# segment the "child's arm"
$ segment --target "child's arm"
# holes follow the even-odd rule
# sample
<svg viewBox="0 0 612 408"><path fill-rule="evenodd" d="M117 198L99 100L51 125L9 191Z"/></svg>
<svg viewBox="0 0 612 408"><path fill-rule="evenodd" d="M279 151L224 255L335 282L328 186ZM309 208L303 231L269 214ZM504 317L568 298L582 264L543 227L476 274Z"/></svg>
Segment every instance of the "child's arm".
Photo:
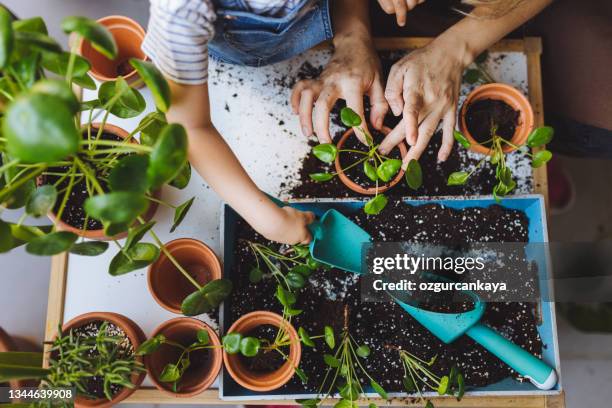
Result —
<svg viewBox="0 0 612 408"><path fill-rule="evenodd" d="M209 185L258 232L270 240L289 244L306 243L311 239L307 226L314 220L314 214L297 211L289 207L279 208L264 194L257 187L247 174L230 148L211 122L208 89L207 84L195 85L183 85L170 81L173 96L172 106L167 116L169 121L182 124L186 128L189 139L189 159L192 165Z"/></svg>

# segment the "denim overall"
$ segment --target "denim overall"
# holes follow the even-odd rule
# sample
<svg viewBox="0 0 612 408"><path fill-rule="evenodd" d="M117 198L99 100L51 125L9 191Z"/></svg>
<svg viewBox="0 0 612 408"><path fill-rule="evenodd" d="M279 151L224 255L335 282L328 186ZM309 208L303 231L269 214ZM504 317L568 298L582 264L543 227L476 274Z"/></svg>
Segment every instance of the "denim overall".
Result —
<svg viewBox="0 0 612 408"><path fill-rule="evenodd" d="M243 0L214 0L217 14L217 19L215 23L215 36L209 44L209 54L212 58L228 63L258 67L274 63L288 59L305 51L320 43L333 37L328 0L303 0L283 17L273 17L261 16L250 12L248 7Z"/></svg>

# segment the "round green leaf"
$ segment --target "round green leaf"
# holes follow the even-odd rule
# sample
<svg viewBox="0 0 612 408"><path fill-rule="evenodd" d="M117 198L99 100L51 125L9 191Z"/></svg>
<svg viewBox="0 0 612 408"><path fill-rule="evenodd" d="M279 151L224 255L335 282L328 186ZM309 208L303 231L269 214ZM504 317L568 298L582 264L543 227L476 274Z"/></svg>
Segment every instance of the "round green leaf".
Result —
<svg viewBox="0 0 612 408"><path fill-rule="evenodd" d="M541 150L535 154L533 159L532 162L532 167L537 168L541 167L542 166L552 159L552 154L550 151L546 150Z"/></svg>
<svg viewBox="0 0 612 408"><path fill-rule="evenodd" d="M381 398L386 399L388 399L388 396L386 392L380 384L373 380L371 380L370 383L371 387L373 388L375 392L379 394Z"/></svg>
<svg viewBox="0 0 612 408"><path fill-rule="evenodd" d="M469 84L474 84L478 82L481 78L481 76L479 70L471 68L466 70L463 76L463 80Z"/></svg>
<svg viewBox="0 0 612 408"><path fill-rule="evenodd" d="M81 136L75 125L73 116L69 107L63 100L55 96L43 94L34 93L22 96L9 105L3 123L3 132L7 140L7 147L10 155L25 163L47 163L61 160L77 152Z"/></svg>
<svg viewBox="0 0 612 408"><path fill-rule="evenodd" d="M326 365L327 364L329 367L336 368L340 367L340 362L337 358L330 354L324 354L323 358Z"/></svg>
<svg viewBox="0 0 612 408"><path fill-rule="evenodd" d="M183 302L181 308L183 314L187 316L194 316L209 312L218 307L223 300L231 293L232 287L232 282L226 279L218 279L210 282L200 289L186 297Z"/></svg>
<svg viewBox="0 0 612 408"><path fill-rule="evenodd" d="M119 78L115 81L104 82L100 87L98 93L98 98L108 111L119 118L127 119L135 117L141 114L146 109L146 101L139 91L130 87L123 78Z"/></svg>
<svg viewBox="0 0 612 408"><path fill-rule="evenodd" d="M5 68L9 61L13 48L14 40L14 36L12 24L12 17L9 11L4 7L0 6L0 68Z"/></svg>
<svg viewBox="0 0 612 408"><path fill-rule="evenodd" d="M449 377L447 376L443 376L440 380L440 382L437 391L439 395L443 395L447 393L449 385Z"/></svg>
<svg viewBox="0 0 612 408"><path fill-rule="evenodd" d="M330 173L311 173L313 174L309 174L310 179L311 179L317 182L325 182L330 180L334 178L335 175Z"/></svg>
<svg viewBox="0 0 612 408"><path fill-rule="evenodd" d="M13 21L12 25L14 30L18 31L37 32L43 34L48 34L48 30L46 25L44 21L41 17L31 17L33 18L22 19Z"/></svg>
<svg viewBox="0 0 612 408"><path fill-rule="evenodd" d="M455 172L449 175L447 182L447 185L450 186L462 185L466 183L469 177L469 173L461 171L462 172Z"/></svg>
<svg viewBox="0 0 612 408"><path fill-rule="evenodd" d="M304 278L308 278L311 274L312 273L312 269L307 265L297 265L290 269L290 272L299 274L303 276Z"/></svg>
<svg viewBox="0 0 612 408"><path fill-rule="evenodd" d="M14 240L11 229L10 224L0 220L0 253L9 252L14 246Z"/></svg>
<svg viewBox="0 0 612 408"><path fill-rule="evenodd" d="M27 46L40 51L52 53L60 53L63 51L61 46L52 38L47 35L40 33L36 32L24 31L15 31L14 34L14 39L16 43Z"/></svg>
<svg viewBox="0 0 612 408"><path fill-rule="evenodd" d="M186 131L181 125L175 124L170 124L165 127L156 142L150 155L150 161L148 171L148 177L150 189L155 190L176 177L187 161L187 150L188 144Z"/></svg>
<svg viewBox="0 0 612 408"><path fill-rule="evenodd" d="M388 200L386 196L382 194L379 194L367 202L364 207L364 212L369 215L376 215L380 213L386 206L388 202Z"/></svg>
<svg viewBox="0 0 612 408"><path fill-rule="evenodd" d="M145 355L149 355L157 351L166 340L165 336L162 333L152 338L148 339L139 346L136 352L136 354L141 356Z"/></svg>
<svg viewBox="0 0 612 408"><path fill-rule="evenodd" d="M185 218L191 207L196 197L193 197L187 201L176 208L174 216L174 220L170 232L172 233L178 228Z"/></svg>
<svg viewBox="0 0 612 408"><path fill-rule="evenodd" d="M263 273L261 269L257 267L254 267L250 270L249 275L249 281L252 283L256 283L260 282L263 276Z"/></svg>
<svg viewBox="0 0 612 408"><path fill-rule="evenodd" d="M361 345L363 346L359 346L356 350L356 354L361 357L363 358L367 358L370 354L370 348L366 345Z"/></svg>
<svg viewBox="0 0 612 408"><path fill-rule="evenodd" d="M79 77L74 76L72 79L73 83L85 89L92 90L96 90L97 86L95 82L88 74L85 74Z"/></svg>
<svg viewBox="0 0 612 408"><path fill-rule="evenodd" d="M129 233L124 246L124 250L127 250L131 248L136 244L141 241L145 234L151 230L156 223L155 221L151 221L144 224L140 224L136 226L129 229Z"/></svg>
<svg viewBox="0 0 612 408"><path fill-rule="evenodd" d="M303 344L310 347L315 347L315 343L314 342L306 331L302 326L298 330L298 334Z"/></svg>
<svg viewBox="0 0 612 408"><path fill-rule="evenodd" d="M97 256L103 253L108 249L109 245L107 242L95 241L87 241L85 242L81 242L73 245L71 249L70 248L70 253L83 256Z"/></svg>
<svg viewBox="0 0 612 408"><path fill-rule="evenodd" d="M340 111L341 120L344 125L348 127L359 127L362 123L361 117L354 111L351 108L345 107Z"/></svg>
<svg viewBox="0 0 612 408"><path fill-rule="evenodd" d="M293 272L289 272L286 276L287 282L290 287L297 289L302 288L305 284L305 280L303 276L299 273Z"/></svg>
<svg viewBox="0 0 612 408"><path fill-rule="evenodd" d="M71 53L67 52L57 53L44 53L42 56L41 64L43 68L62 77L67 75ZM73 59L74 59L73 70L73 77L83 77L90 71L91 65L88 60L78 55L74 54Z"/></svg>
<svg viewBox="0 0 612 408"><path fill-rule="evenodd" d="M398 159L388 159L379 165L376 171L378 176L381 180L385 182L389 182L399 171L401 167L402 161Z"/></svg>
<svg viewBox="0 0 612 408"><path fill-rule="evenodd" d="M65 231L58 231L60 232L55 232L32 239L26 246L26 251L31 254L42 256L53 256L69 250L76 241L78 237L76 234Z"/></svg>
<svg viewBox="0 0 612 408"><path fill-rule="evenodd" d="M409 161L405 174L406 184L413 190L418 190L422 186L423 182L423 173L420 164L417 160L413 159Z"/></svg>
<svg viewBox="0 0 612 408"><path fill-rule="evenodd" d="M84 207L87 214L92 217L98 220L114 224L129 223L133 222L138 216L146 212L148 206L148 202L144 195L131 192L118 191L87 198L85 202Z"/></svg>
<svg viewBox="0 0 612 408"><path fill-rule="evenodd" d="M155 65L149 62L131 58L130 63L136 70L146 85L150 90L152 94L154 102L158 110L162 112L167 112L171 103L171 91L167 82L159 70L155 66Z"/></svg>
<svg viewBox="0 0 612 408"><path fill-rule="evenodd" d="M261 344L260 340L256 338L252 337L244 337L240 342L240 353L247 357L253 357L257 355L259 351Z"/></svg>
<svg viewBox="0 0 612 408"><path fill-rule="evenodd" d="M167 364L160 375L159 380L162 382L172 383L178 381L181 377L180 368L175 364Z"/></svg>
<svg viewBox="0 0 612 408"><path fill-rule="evenodd" d="M148 243L137 243L128 250L120 251L112 260L109 267L109 273L113 276L118 276L140 269L144 268L156 261L159 257L160 251L156 245Z"/></svg>
<svg viewBox="0 0 612 408"><path fill-rule="evenodd" d="M210 337L208 331L206 330L198 330L197 335L197 339L199 344L202 345L208 345L210 341Z"/></svg>
<svg viewBox="0 0 612 408"><path fill-rule="evenodd" d="M325 326L324 329L324 337L325 341L331 350L335 348L335 337L333 328L330 326Z"/></svg>
<svg viewBox="0 0 612 408"><path fill-rule="evenodd" d="M63 31L67 34L76 33L90 42L93 48L109 59L113 60L117 57L118 51L115 41L111 33L102 25L93 20L85 17L74 16L72 17L68 17L63 20L61 26Z"/></svg>
<svg viewBox="0 0 612 408"><path fill-rule="evenodd" d="M459 143L466 149L470 148L471 144L469 140L460 132L454 129L453 133L454 139Z"/></svg>
<svg viewBox="0 0 612 408"><path fill-rule="evenodd" d="M64 101L67 107L74 113L78 112L80 109L80 103L69 85L64 81L53 79L42 79L34 84L34 85L31 89L32 93L36 93L54 96Z"/></svg>
<svg viewBox="0 0 612 408"><path fill-rule="evenodd" d="M223 337L222 341L224 350L229 354L235 354L240 351L240 347L242 336L240 333L228 333Z"/></svg>
<svg viewBox="0 0 612 408"><path fill-rule="evenodd" d="M528 137L527 142L527 146L532 147L539 147L547 144L551 142L554 136L554 129L549 126L537 127L539 128L534 129Z"/></svg>
<svg viewBox="0 0 612 408"><path fill-rule="evenodd" d="M148 187L147 176L148 160L148 156L144 155L130 155L122 158L115 164L108 177L108 185L112 191L124 191L136 193L144 193Z"/></svg>
<svg viewBox="0 0 612 408"><path fill-rule="evenodd" d="M313 151L314 156L320 160L326 163L331 163L335 161L337 155L338 149L334 144L330 143L321 144L314 146Z"/></svg>
<svg viewBox="0 0 612 408"><path fill-rule="evenodd" d="M104 222L104 232L107 237L112 237L116 235L124 232L128 230L131 224L127 223L115 223Z"/></svg>
<svg viewBox="0 0 612 408"><path fill-rule="evenodd" d="M378 180L378 177L376 169L372 164L370 164L369 160L367 160L363 162L363 167L364 173L368 178L374 182Z"/></svg>
<svg viewBox="0 0 612 408"><path fill-rule="evenodd" d="M57 198L57 189L52 185L42 185L35 190L29 197L26 203L26 212L31 215L37 218L47 214L55 205Z"/></svg>
<svg viewBox="0 0 612 408"><path fill-rule="evenodd" d="M165 115L159 112L155 111L148 114L141 120L138 126L141 130L140 136L140 140L141 144L148 146L154 146L159 136L164 128L166 127L167 123Z"/></svg>
<svg viewBox="0 0 612 408"><path fill-rule="evenodd" d="M175 178L171 180L169 184L174 187L181 190L186 188L190 182L192 171L191 166L189 162L187 162Z"/></svg>

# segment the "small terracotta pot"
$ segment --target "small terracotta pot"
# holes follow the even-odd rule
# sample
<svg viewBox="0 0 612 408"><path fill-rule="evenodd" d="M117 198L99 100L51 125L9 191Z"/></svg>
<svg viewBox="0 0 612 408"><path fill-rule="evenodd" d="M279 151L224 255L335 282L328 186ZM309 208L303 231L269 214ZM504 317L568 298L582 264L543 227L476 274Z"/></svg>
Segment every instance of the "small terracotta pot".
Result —
<svg viewBox="0 0 612 408"><path fill-rule="evenodd" d="M62 332L65 333L72 329L76 329L90 323L98 321L105 321L119 327L128 337L135 351L146 338L145 334L139 326L130 319L120 314L107 312L91 312L76 317L63 325ZM96 400L77 395L75 402L76 408L83 407L108 408L116 404L130 396L134 391L140 387L145 377L145 372L132 374L131 381L136 387L132 389L124 388L110 401L104 398ZM144 358L136 355L136 360L142 363Z"/></svg>
<svg viewBox="0 0 612 408"><path fill-rule="evenodd" d="M181 314L181 305L184 299L196 289L172 263L168 257L162 252L156 262L148 267L148 281L149 289L157 303L170 312ZM193 278L202 286L213 280L220 279L222 275L222 269L220 261L210 247L200 241L193 239L181 238L165 244L167 249L186 270L191 273Z"/></svg>
<svg viewBox="0 0 612 408"><path fill-rule="evenodd" d="M52 222L57 225L58 230L71 232L82 237L94 240L118 240L126 237L128 233L127 231L119 234L113 237L106 236L103 229L84 231L70 225L62 220L57 218L54 213L50 212L48 215ZM106 123L104 126L104 133L110 133L123 139L129 138L129 133L125 130L117 126ZM146 221L152 220L158 208L158 203L154 202L149 202L149 208L142 218ZM102 125L99 123L92 124L92 129L97 130ZM153 192L153 197L158 199L160 196L160 191ZM39 177L38 184L43 184L43 179ZM132 139L129 143L138 143L136 139Z"/></svg>
<svg viewBox="0 0 612 408"><path fill-rule="evenodd" d="M253 372L246 368L238 354L229 354L223 351L223 357L225 368L233 379L242 386L250 390L258 392L267 392L280 388L290 380L295 374L295 367L299 366L301 355L301 344L297 333L293 326L282 318L280 315L267 311L256 311L244 315L231 325L227 333L237 332L244 335L263 325L268 325L279 327L283 324L291 342L289 349L288 360L277 370L269 373Z"/></svg>
<svg viewBox="0 0 612 408"><path fill-rule="evenodd" d="M360 194L369 195L376 195L377 193L381 193L391 188L400 182L405 172L403 168L399 171L395 178L388 183L387 184L379 185L378 188L374 187L365 188L351 180L342 169L340 159L341 152L336 156L335 165L336 171L340 180L351 190ZM342 149L348 138L354 135L354 130L351 128L344 133L338 142L337 145L338 150ZM403 141L393 149L399 149L403 159L407 153L407 149ZM380 130L386 135L390 133L391 129L385 126Z"/></svg>
<svg viewBox="0 0 612 408"><path fill-rule="evenodd" d="M192 318L175 318L164 323L156 328L151 337L162 334L168 339L186 346L193 344L196 340L197 331L204 330L208 332L211 344L214 348L198 351L191 354L191 366L185 373L179 383L178 392L172 392L172 384L161 382L159 377L167 363L176 363L181 353L180 349L164 344L155 353L145 356L145 364L152 382L161 391L167 394L178 397L191 397L201 393L210 387L217 377L222 365L222 348L218 335L212 328L202 321ZM197 361L198 353L202 357L206 352L206 358L201 361Z"/></svg>
<svg viewBox="0 0 612 408"><path fill-rule="evenodd" d="M104 82L115 80L122 75L126 81L131 84L136 81L139 77L137 73L129 63L130 58L145 60L148 59L141 48L146 33L142 26L135 21L125 16L107 16L96 21L103 25L110 31L114 38L118 49L118 57L114 60L110 60L94 49L90 43L85 40L81 40L79 47L79 54L88 60L92 66L90 74L98 80Z"/></svg>
<svg viewBox="0 0 612 408"><path fill-rule="evenodd" d="M460 114L459 127L461 131L470 142L471 144L470 150L483 154L492 154L490 147L480 145L470 133L467 127L466 120L467 110L470 104L476 101L487 99L500 100L506 103L519 113L518 123L514 134L510 142L517 146L521 145L526 141L534 126L534 114L531 105L528 100L520 91L513 87L502 83L493 83L479 86L472 91L467 97L462 106ZM506 154L516 149L504 143L503 150Z"/></svg>

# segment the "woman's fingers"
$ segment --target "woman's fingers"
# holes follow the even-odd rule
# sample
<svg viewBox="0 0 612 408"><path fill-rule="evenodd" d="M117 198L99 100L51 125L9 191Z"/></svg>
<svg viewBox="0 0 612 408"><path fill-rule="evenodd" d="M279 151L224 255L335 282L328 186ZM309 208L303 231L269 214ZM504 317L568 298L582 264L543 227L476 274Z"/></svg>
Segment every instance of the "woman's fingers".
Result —
<svg viewBox="0 0 612 408"><path fill-rule="evenodd" d="M370 122L378 131L382 128L385 117L389 109L389 107L384 95L384 89L379 76L379 75L376 76L368 94L371 106L370 111Z"/></svg>
<svg viewBox="0 0 612 408"><path fill-rule="evenodd" d="M311 80L302 80L297 82L293 88L290 99L290 103L294 114L298 114L301 96L302 91L310 84Z"/></svg>
<svg viewBox="0 0 612 408"><path fill-rule="evenodd" d="M442 113L438 112L434 112L430 114L423 120L418 129L418 138L417 143L410 147L408 153L404 159L403 166L405 168L411 160L418 160L426 149L442 117Z"/></svg>
<svg viewBox="0 0 612 408"><path fill-rule="evenodd" d="M405 26L406 22L406 15L408 11L406 0L394 0L394 5L397 23L401 27Z"/></svg>
<svg viewBox="0 0 612 408"><path fill-rule="evenodd" d="M421 112L423 105L423 97L419 94L415 92L409 92L404 95L405 100L403 112L403 117L406 135L406 139L409 145L413 146L417 143L419 123L419 115L424 116Z"/></svg>
<svg viewBox="0 0 612 408"><path fill-rule="evenodd" d="M312 117L314 122L314 131L319 140L320 143L331 143L332 139L330 134L329 127L330 113L338 97L335 89L329 87L322 90L314 106L314 113Z"/></svg>
<svg viewBox="0 0 612 408"><path fill-rule="evenodd" d="M442 139L442 144L438 153L438 161L442 162L447 160L452 150L454 139L453 133L455 128L456 116L456 106L452 106L446 113L443 118L443 123L442 128L443 132Z"/></svg>
<svg viewBox="0 0 612 408"><path fill-rule="evenodd" d="M299 108L299 116L302 132L304 136L309 137L313 135L312 116L313 106L315 95L312 89L308 88L301 91L300 97Z"/></svg>
<svg viewBox="0 0 612 408"><path fill-rule="evenodd" d="M402 119L391 132L384 138L379 147L380 154L386 155L397 145L405 139L405 125Z"/></svg>
<svg viewBox="0 0 612 408"><path fill-rule="evenodd" d="M367 124L364 113L363 91L359 87L355 86L351 86L350 88L347 88L344 97L346 101L347 107L351 108L351 109L361 117L362 121L361 127L364 131L369 132ZM364 134L357 128L354 129L356 135L362 143L367 144L367 141Z"/></svg>
<svg viewBox="0 0 612 408"><path fill-rule="evenodd" d="M404 106L403 92L404 86L404 70L397 63L392 66L389 74L385 91L385 97L392 111L395 116L400 116Z"/></svg>
<svg viewBox="0 0 612 408"><path fill-rule="evenodd" d="M378 0L379 4L385 13L390 15L395 13L395 7L393 1L394 0Z"/></svg>

